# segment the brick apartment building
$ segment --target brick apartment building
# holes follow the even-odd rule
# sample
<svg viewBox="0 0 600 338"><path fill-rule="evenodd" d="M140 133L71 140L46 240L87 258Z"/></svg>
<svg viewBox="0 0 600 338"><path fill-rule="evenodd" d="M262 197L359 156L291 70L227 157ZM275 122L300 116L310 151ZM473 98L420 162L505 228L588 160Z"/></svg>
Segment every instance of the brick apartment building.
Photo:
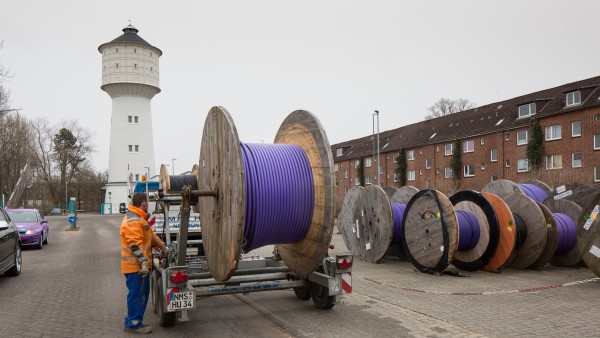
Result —
<svg viewBox="0 0 600 338"><path fill-rule="evenodd" d="M372 135L332 145L335 166L336 196L342 199L346 191L358 184L356 166L362 157L364 165L365 185L381 183L383 187L400 187L399 177L394 174L397 167L396 159L400 150L405 151L406 163L406 185L412 185L419 189L433 188L449 194L457 190L470 189L480 190L489 181L503 178L518 182L533 178L543 181L552 186L574 182L600 185L600 76L548 89L446 116L420 122L380 133L380 159L375 161L373 155L374 141ZM532 126L537 123L544 134L543 144L545 152L540 171L532 172L527 159L526 150ZM452 179L451 161L454 145L457 140L461 145L460 155L462 167L458 183ZM377 163L381 166L379 178L377 178Z"/></svg>

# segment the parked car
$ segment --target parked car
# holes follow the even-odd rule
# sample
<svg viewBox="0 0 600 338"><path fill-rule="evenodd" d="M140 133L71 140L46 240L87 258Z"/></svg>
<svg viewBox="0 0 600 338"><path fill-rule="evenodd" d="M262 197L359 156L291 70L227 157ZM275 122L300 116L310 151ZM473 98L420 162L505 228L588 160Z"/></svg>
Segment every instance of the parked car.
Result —
<svg viewBox="0 0 600 338"><path fill-rule="evenodd" d="M49 232L48 221L42 217L37 209L7 209L6 212L10 218L18 228L20 238L23 246L33 246L38 249L42 249L44 244L48 244L48 236Z"/></svg>
<svg viewBox="0 0 600 338"><path fill-rule="evenodd" d="M0 274L4 273L9 276L18 276L21 271L22 258L21 251L21 242L17 228L3 209L0 209Z"/></svg>
<svg viewBox="0 0 600 338"><path fill-rule="evenodd" d="M62 213L62 212L61 208L52 208L50 212L50 215L61 215Z"/></svg>

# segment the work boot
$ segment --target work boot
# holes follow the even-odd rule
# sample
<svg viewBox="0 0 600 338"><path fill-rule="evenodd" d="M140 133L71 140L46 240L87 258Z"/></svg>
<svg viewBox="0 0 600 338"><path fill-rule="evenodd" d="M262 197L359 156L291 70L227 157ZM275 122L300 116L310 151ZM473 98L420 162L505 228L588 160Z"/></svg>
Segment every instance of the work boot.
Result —
<svg viewBox="0 0 600 338"><path fill-rule="evenodd" d="M148 334L152 332L152 328L150 325L146 324L141 324L143 325L136 329L125 327L124 330L125 331L131 332L139 334Z"/></svg>

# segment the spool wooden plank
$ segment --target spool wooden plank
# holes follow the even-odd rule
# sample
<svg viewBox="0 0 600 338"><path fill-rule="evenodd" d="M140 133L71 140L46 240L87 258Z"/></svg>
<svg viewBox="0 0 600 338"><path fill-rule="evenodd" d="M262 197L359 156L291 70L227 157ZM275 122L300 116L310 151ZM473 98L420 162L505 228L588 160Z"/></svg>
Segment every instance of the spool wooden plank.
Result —
<svg viewBox="0 0 600 338"><path fill-rule="evenodd" d="M405 204L409 204L408 203L413 196L419 191L418 189L412 186L403 186L399 188L398 188L394 194L392 195L390 199L391 203Z"/></svg>
<svg viewBox="0 0 600 338"><path fill-rule="evenodd" d="M393 226L392 209L385 191L380 187L376 185L371 185L364 188L364 189L356 201L354 211L354 221L356 229L356 237L357 251L363 260L373 263L378 263L383 257L389 249L393 235Z"/></svg>
<svg viewBox="0 0 600 338"><path fill-rule="evenodd" d="M198 164L194 164L191 171L192 175L195 175L197 179L198 183L199 181L199 168ZM200 203L195 203L191 205L192 211L195 213L199 213L198 204Z"/></svg>
<svg viewBox="0 0 600 338"><path fill-rule="evenodd" d="M392 199L391 198L398 189L394 187L391 187L387 186L389 187L384 187L383 189L385 192L388 198L388 199Z"/></svg>
<svg viewBox="0 0 600 338"><path fill-rule="evenodd" d="M565 199L560 199L556 200L552 198L544 200L544 205L553 213L560 213L568 215L572 219L573 219L576 225L580 217L583 210L580 206L573 202ZM565 253L555 253L549 261L551 265L562 267L572 267L578 265L582 259L581 253L576 244L571 250Z"/></svg>
<svg viewBox="0 0 600 338"><path fill-rule="evenodd" d="M489 263L481 268L485 271L495 271L503 269L509 265L513 261L516 256L517 251L515 249L517 237L515 226L515 222L511 211L504 201L500 197L488 192L482 192L482 195L489 201L493 208L497 217L500 231L500 236L498 246Z"/></svg>
<svg viewBox="0 0 600 338"><path fill-rule="evenodd" d="M577 246L586 265L598 276L600 276L600 196L597 196L594 200L589 203L588 207L584 208L577 222L578 226L577 237Z"/></svg>
<svg viewBox="0 0 600 338"><path fill-rule="evenodd" d="M489 192L499 197L504 200L508 196L514 193L519 193L524 194L523 190L515 183L509 180L501 179L489 182L480 192Z"/></svg>
<svg viewBox="0 0 600 338"><path fill-rule="evenodd" d="M281 125L275 138L275 143L295 144L303 149L310 163L313 176L315 197L313 217L310 228L305 239L297 243L277 245L277 249L283 260L290 269L302 278L317 270L326 256L333 233L335 209L334 200L334 170L333 157L327 136L319 120L312 113L302 110L297 110L288 115Z"/></svg>
<svg viewBox="0 0 600 338"><path fill-rule="evenodd" d="M169 177L170 175L167 167L163 164L162 164L160 168L159 179L159 186L161 190L166 191L170 190L170 182Z"/></svg>
<svg viewBox="0 0 600 338"><path fill-rule="evenodd" d="M565 199L573 202L580 206L583 209L587 209L590 204L595 200L600 193L600 189L590 185L578 183L572 183L574 184L569 184L558 187L549 194L548 199Z"/></svg>
<svg viewBox="0 0 600 338"><path fill-rule="evenodd" d="M540 269L546 265L551 259L555 255L558 242L558 235L557 224L552 216L552 212L542 203L536 202L536 203L544 215L546 223L546 243L541 255L529 268L534 269Z"/></svg>
<svg viewBox="0 0 600 338"><path fill-rule="evenodd" d="M495 211L489 201L481 194L477 192L469 190L465 190L457 193L450 197L450 201L454 204L455 211L460 210L467 211L474 215L478 222L480 235L476 245L471 249L462 251L458 250L455 255L452 264L460 269L468 271L474 271L479 269L489 263L498 247L500 235L499 223ZM459 241L460 239L460 230L459 232Z"/></svg>
<svg viewBox="0 0 600 338"><path fill-rule="evenodd" d="M355 186L348 191L345 196L341 211L338 216L338 219L340 223L340 230L346 246L353 255L359 255L357 248L356 237L356 227L354 221L354 212L356 201L364 189L362 186Z"/></svg>
<svg viewBox="0 0 600 338"><path fill-rule="evenodd" d="M213 190L218 192L218 198L206 197L200 198L198 204L202 226L203 243L209 270L214 278L219 281L228 280L236 269L242 245L245 207L244 171L240 143L235 125L226 109L222 107L212 107L206 118L202 137L199 162L200 171L198 184L200 190L206 191Z"/></svg>
<svg viewBox="0 0 600 338"><path fill-rule="evenodd" d="M421 272L437 273L445 270L452 261L458 246L458 222L452 204L444 194L435 190L427 189L420 191L414 195L407 205L403 225L404 232L402 238L403 245L410 260Z"/></svg>

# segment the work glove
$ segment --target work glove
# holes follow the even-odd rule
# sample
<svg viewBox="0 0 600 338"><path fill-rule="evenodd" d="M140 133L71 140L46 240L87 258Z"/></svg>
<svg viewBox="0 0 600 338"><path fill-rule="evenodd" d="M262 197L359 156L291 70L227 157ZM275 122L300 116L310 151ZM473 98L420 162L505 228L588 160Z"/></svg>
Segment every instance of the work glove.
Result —
<svg viewBox="0 0 600 338"><path fill-rule="evenodd" d="M169 253L169 250L166 245L165 245L160 248L162 256L167 257Z"/></svg>
<svg viewBox="0 0 600 338"><path fill-rule="evenodd" d="M141 278L145 278L148 275L149 271L149 265L148 261L143 261L141 264L141 268L139 272L138 272L141 277Z"/></svg>

